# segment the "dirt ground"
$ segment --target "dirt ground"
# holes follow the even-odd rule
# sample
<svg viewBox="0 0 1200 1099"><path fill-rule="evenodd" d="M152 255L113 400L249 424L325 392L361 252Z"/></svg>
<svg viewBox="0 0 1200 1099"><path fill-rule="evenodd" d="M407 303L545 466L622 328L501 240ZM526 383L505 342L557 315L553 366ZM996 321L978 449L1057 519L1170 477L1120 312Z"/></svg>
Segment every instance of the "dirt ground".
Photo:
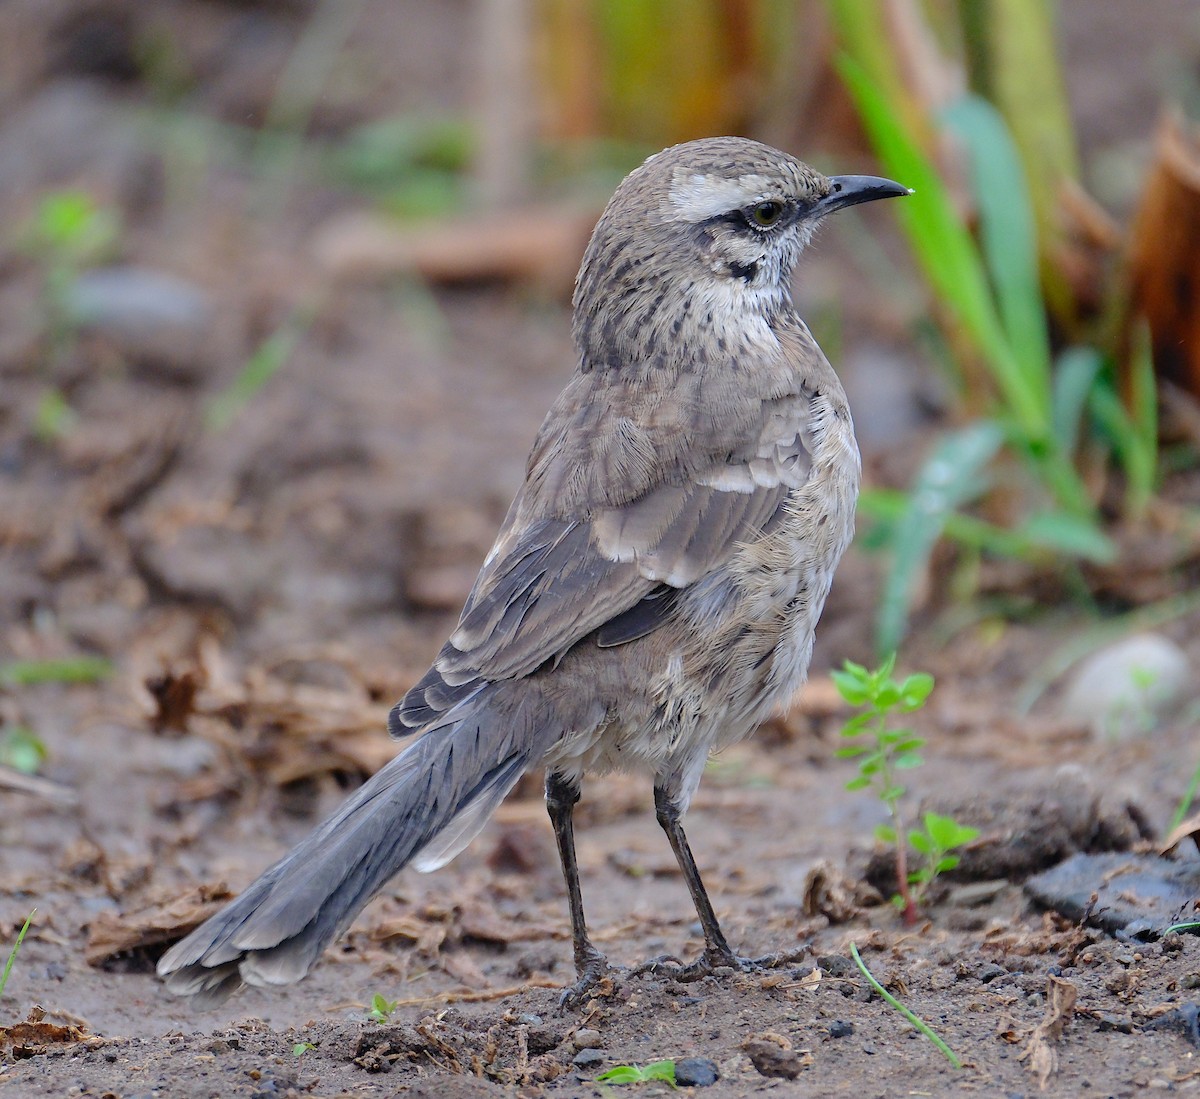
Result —
<svg viewBox="0 0 1200 1099"><path fill-rule="evenodd" d="M143 122L146 91L125 69L131 5L24 2L0 8L0 38L9 59L0 124L0 204L4 223L18 225L46 187L85 186L122 209L121 261L188 279L203 303L159 329L87 328L47 374L37 265L10 247L0 259L0 662L99 655L113 671L95 684L0 684L0 722L33 729L45 746L44 788L0 783L0 945L38 909L0 1004L0 1096L575 1096L615 1094L594 1078L610 1066L700 1058L700 1095L1132 1095L1200 1090L1200 941L1185 934L1147 943L1115 937L1033 904L1024 881L1075 852L1144 849L1163 831L1197 761L1193 707L1126 741L1103 740L1056 710L1060 681L1025 716L1016 702L1062 649L1095 625L1043 576L1022 598L1045 605L1016 624L931 598L905 651L905 668L933 671L939 688L916 724L929 746L911 782L913 804L949 808L983 834L912 929L879 897L870 837L881 807L844 787L853 765L833 758L842 710L827 675L845 657L868 661L878 562L855 548L841 570L819 634L812 684L787 715L713 762L688 817L688 832L730 942L743 954L788 953L777 968L683 984L653 973L623 974L579 1011L559 1010L559 989L572 978L565 897L536 776L529 776L467 852L435 875L401 874L303 984L273 993L249 989L205 1014L166 994L152 970L166 943L283 853L392 752L383 718L443 641L522 471L529 440L571 365L568 310L560 282L427 288L405 280L345 281L323 275L312 255L318 231L363 200L303 179L289 188L286 219L248 217L258 183L218 158L173 177L168 153ZM643 781L614 776L587 785L577 819L585 904L597 943L621 966L699 950L698 926ZM1062 4L1071 88L1098 162L1150 134L1164 65L1197 66L1200 28L1169 0L1147 4ZM152 6L185 36L201 81L199 109L216 118L260 119L307 6L180 2ZM461 6L377 2L347 48L389 73L374 92L392 106L461 102L468 75L453 43ZM893 408L894 377L915 359L901 306L856 298L842 313L843 355L866 425ZM1188 588L1196 562L1163 535L1132 550L1106 596L1115 610ZM287 365L222 428L204 416L263 339L301 313L307 319ZM799 298L819 313L840 287L861 282L863 257L831 230L807 269ZM869 475L896 482L911 465L927 404L915 398L899 433L863 429ZM852 943L881 982L933 1026L964 1063L957 1070L870 989L849 956ZM74 410L69 430L48 441L29 426L51 381ZM1162 627L1200 667L1200 612ZM370 102L352 102L313 123L333 130L372 115ZM376 994L398 1003L386 1023L366 1015ZM1197 485L1181 474L1167 490L1194 503ZM929 385L921 376L900 388L907 401ZM1124 12L1123 50L1105 54ZM1119 119L1108 107L1115 86L1126 91Z"/></svg>

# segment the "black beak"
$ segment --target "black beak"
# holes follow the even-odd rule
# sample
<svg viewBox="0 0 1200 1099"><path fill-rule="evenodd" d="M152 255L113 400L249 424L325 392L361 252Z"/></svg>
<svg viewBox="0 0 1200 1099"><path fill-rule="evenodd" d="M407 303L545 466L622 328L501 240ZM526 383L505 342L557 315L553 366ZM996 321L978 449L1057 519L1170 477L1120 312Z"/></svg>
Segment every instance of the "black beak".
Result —
<svg viewBox="0 0 1200 1099"><path fill-rule="evenodd" d="M817 203L812 212L823 215L855 205L880 199L903 196L913 193L911 189L882 177L852 175L830 177L831 192Z"/></svg>

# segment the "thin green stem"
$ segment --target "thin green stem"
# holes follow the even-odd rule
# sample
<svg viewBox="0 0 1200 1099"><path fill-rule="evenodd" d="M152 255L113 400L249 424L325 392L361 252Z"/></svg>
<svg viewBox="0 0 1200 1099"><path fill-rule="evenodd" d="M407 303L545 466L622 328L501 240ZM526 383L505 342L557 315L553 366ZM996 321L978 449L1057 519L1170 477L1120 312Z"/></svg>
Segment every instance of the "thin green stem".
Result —
<svg viewBox="0 0 1200 1099"><path fill-rule="evenodd" d="M1168 830L1173 831L1183 822L1196 796L1197 791L1200 786L1200 764L1194 771L1188 786L1176 809Z"/></svg>
<svg viewBox="0 0 1200 1099"><path fill-rule="evenodd" d="M26 919L8 956L3 972L0 976L0 995L2 995L14 964L17 953L21 945L37 909L35 907Z"/></svg>
<svg viewBox="0 0 1200 1099"><path fill-rule="evenodd" d="M891 1006L901 1014L921 1033L930 1040L956 1069L962 1068L962 1063L946 1043L931 1027L888 991L884 987L870 971L862 959L855 943L850 943L850 952L856 964L876 992Z"/></svg>

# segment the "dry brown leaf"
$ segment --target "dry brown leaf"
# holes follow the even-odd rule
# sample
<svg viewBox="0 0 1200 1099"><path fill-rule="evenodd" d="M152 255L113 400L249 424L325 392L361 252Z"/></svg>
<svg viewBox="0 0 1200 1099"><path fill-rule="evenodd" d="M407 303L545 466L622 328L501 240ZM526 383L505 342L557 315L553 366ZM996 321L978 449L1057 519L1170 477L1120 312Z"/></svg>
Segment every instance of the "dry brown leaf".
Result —
<svg viewBox="0 0 1200 1099"><path fill-rule="evenodd" d="M102 913L91 922L85 956L90 965L97 966L115 956L141 948L168 943L181 938L218 911L233 896L227 887L222 883L211 886L202 886L165 903L125 915Z"/></svg>
<svg viewBox="0 0 1200 1099"><path fill-rule="evenodd" d="M1164 838L1158 850L1159 855L1165 856L1175 849L1182 840L1190 837L1200 850L1200 813L1197 813L1181 822Z"/></svg>
<svg viewBox="0 0 1200 1099"><path fill-rule="evenodd" d="M1133 308L1150 322L1156 367L1164 376L1195 396L1200 396L1200 131L1188 126L1177 113L1170 113L1160 123L1155 152L1155 162L1145 186L1134 223L1130 248Z"/></svg>
<svg viewBox="0 0 1200 1099"><path fill-rule="evenodd" d="M45 1021L46 1013L42 1007L35 1006L30 1009L27 1019L11 1026L0 1026L0 1050L10 1050L14 1058L23 1059L41 1055L51 1046L78 1043L89 1039L86 1029L74 1024L58 1024Z"/></svg>
<svg viewBox="0 0 1200 1099"><path fill-rule="evenodd" d="M1045 1090L1051 1077L1058 1069L1058 1059L1057 1044L1061 1039L1065 1027L1073 1017L1078 993L1074 984L1062 978L1049 975L1047 987L1047 1005L1044 1017L1031 1033L1017 1060L1028 1062L1026 1066L1038 1079L1040 1089Z"/></svg>

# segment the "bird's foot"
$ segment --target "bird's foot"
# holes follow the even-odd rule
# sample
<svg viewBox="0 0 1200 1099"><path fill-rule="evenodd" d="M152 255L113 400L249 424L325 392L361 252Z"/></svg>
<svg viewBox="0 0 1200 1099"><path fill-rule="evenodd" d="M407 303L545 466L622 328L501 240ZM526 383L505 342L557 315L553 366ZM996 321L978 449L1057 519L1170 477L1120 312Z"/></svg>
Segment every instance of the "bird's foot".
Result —
<svg viewBox="0 0 1200 1099"><path fill-rule="evenodd" d="M805 956L807 948L750 958L740 956L727 947L708 946L696 961L684 963L674 956L663 955L650 960L635 968L633 974L653 973L687 983L729 971L740 973L750 973L793 964Z"/></svg>
<svg viewBox="0 0 1200 1099"><path fill-rule="evenodd" d="M611 995L614 988L614 976L624 971L610 965L603 954L593 948L588 953L576 959L577 981L563 990L559 1000L559 1010L572 1010L581 1006L590 998L597 996L603 997Z"/></svg>

